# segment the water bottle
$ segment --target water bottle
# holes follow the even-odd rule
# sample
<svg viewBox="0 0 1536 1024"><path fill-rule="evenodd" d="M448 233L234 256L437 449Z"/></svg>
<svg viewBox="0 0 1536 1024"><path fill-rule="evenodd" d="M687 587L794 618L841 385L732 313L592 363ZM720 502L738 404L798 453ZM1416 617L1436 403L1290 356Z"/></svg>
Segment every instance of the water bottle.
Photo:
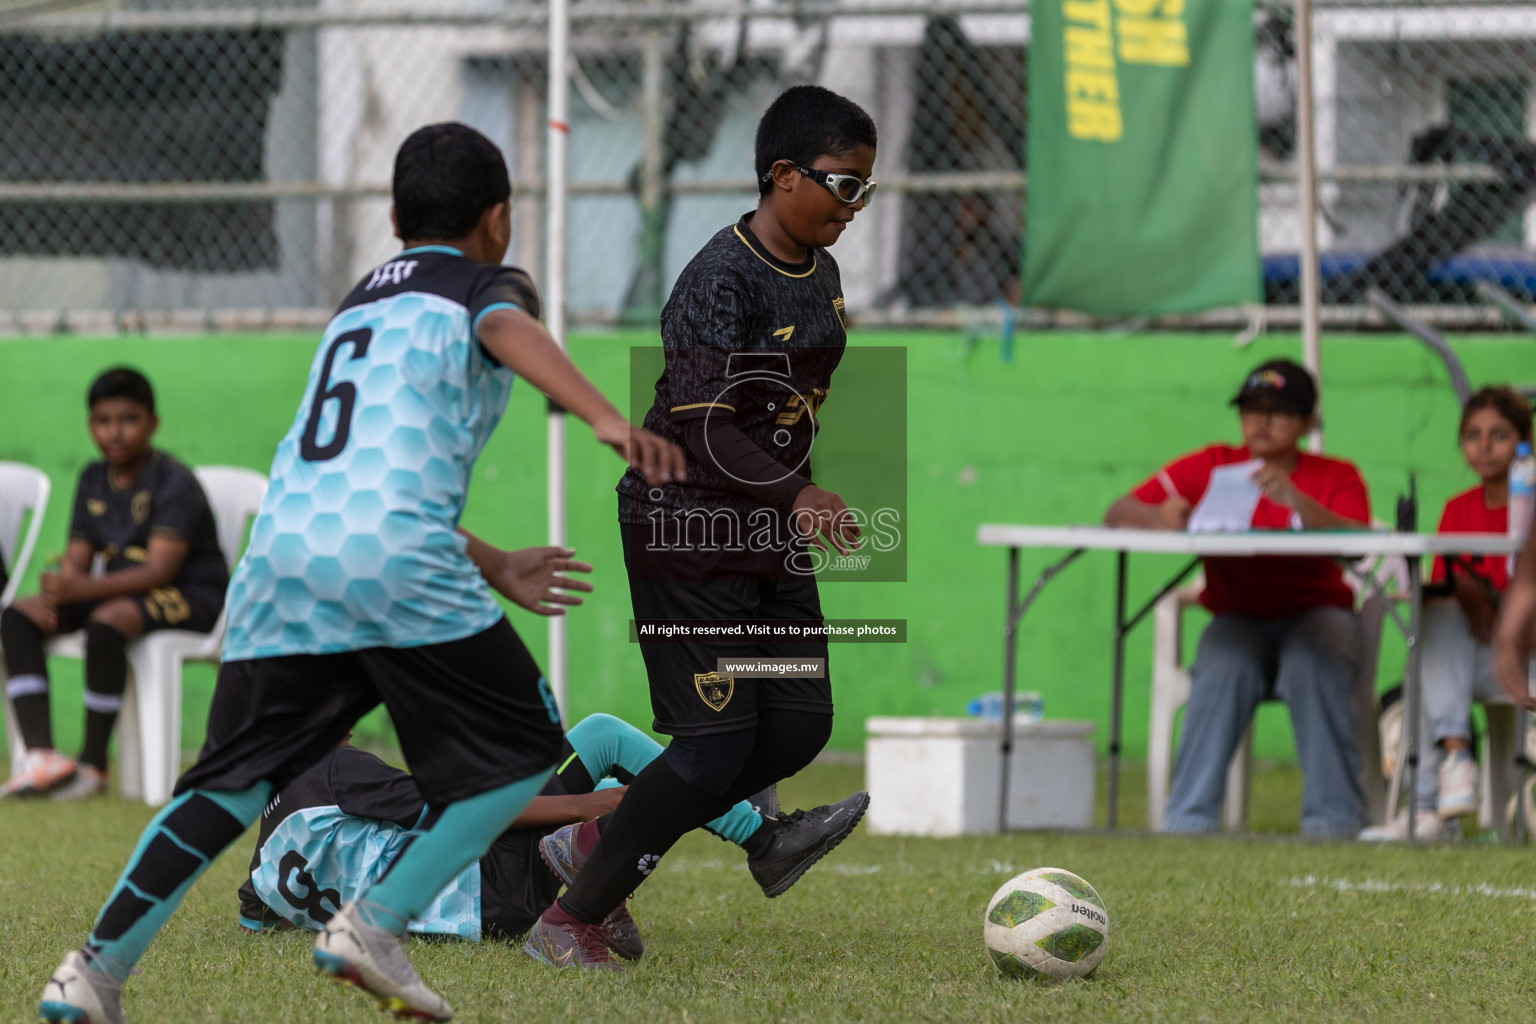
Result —
<svg viewBox="0 0 1536 1024"><path fill-rule="evenodd" d="M967 711L972 716L991 721L1002 721L1004 696L1001 692L994 691L982 695L968 702ZM1017 724L1021 719L1023 724L1038 722L1043 716L1043 700L1038 692L1031 691L1015 692L1014 699L1014 712Z"/></svg>
<svg viewBox="0 0 1536 1024"><path fill-rule="evenodd" d="M1512 538L1523 541L1529 533L1536 508L1536 460L1533 456L1531 443L1521 442L1518 446L1516 456L1510 466L1508 483L1507 520L1508 535ZM1516 554L1511 554L1508 558L1508 574L1513 577Z"/></svg>

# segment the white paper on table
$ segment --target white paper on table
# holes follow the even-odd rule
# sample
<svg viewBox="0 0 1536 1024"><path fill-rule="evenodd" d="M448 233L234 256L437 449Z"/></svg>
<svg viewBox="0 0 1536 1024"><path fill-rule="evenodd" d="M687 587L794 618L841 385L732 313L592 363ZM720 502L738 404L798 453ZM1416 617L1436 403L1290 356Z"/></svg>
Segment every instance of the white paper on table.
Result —
<svg viewBox="0 0 1536 1024"><path fill-rule="evenodd" d="M1249 531L1252 527L1252 518L1262 493L1251 477L1263 464L1263 459L1253 459L1246 462L1221 466L1212 471L1208 487L1191 514L1187 529L1192 533Z"/></svg>

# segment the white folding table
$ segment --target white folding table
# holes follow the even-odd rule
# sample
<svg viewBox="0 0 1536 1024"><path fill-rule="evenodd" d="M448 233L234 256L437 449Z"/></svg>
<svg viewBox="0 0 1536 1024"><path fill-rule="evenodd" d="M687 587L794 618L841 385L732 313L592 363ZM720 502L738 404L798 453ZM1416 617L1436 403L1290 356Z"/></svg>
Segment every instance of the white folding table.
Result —
<svg viewBox="0 0 1536 1024"><path fill-rule="evenodd" d="M1418 633L1423 599L1422 558L1440 555L1507 555L1517 551L1522 542L1501 534L1431 534L1372 531L1254 531L1235 533L1197 533L1090 526L1052 526L984 524L978 528L978 544L1008 548L1008 585L1004 635L1002 771L999 828L1003 830L1009 765L1013 742L1012 699L1014 695L1018 622L1049 581L1086 551L1116 552L1116 575L1113 644L1108 826L1117 827L1119 761L1121 752L1125 637L1165 595L1175 589L1206 556L1317 556L1354 561L1370 556L1403 556L1408 569L1409 615L1406 622L1395 611L1391 614L1403 632L1409 649L1403 689L1408 737L1409 840L1413 840L1418 762L1418 721L1420 706ZM1132 552L1184 555L1190 560L1135 613L1126 617L1128 557ZM1045 567L1024 599L1019 598L1019 550L1024 549L1067 549L1068 554ZM1373 577L1363 582L1379 592L1382 583Z"/></svg>

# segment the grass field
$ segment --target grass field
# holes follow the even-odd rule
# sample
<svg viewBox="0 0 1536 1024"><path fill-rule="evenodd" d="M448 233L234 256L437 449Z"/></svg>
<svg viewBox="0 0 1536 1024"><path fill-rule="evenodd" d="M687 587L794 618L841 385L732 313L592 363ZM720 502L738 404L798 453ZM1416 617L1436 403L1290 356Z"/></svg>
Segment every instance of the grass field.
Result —
<svg viewBox="0 0 1536 1024"><path fill-rule="evenodd" d="M857 834L783 899L762 900L735 850L708 836L687 837L633 904L651 947L646 961L624 978L544 971L506 945L414 944L413 959L467 1021L1143 1021L1528 1020L1535 986L1523 956L1536 925L1530 851L1478 843L1418 850L1307 843L1295 837L1300 780L1293 763L1256 773L1250 825L1259 836L1196 840L1097 832L915 841ZM1295 353L1295 338L1266 337L1244 351L1215 336L1047 335L1019 338L1014 362L946 335L864 335L858 342L908 348L908 581L826 588L830 617L907 617L910 643L840 648L837 749L857 749L867 714L955 714L998 680L1004 557L973 542L979 522L1086 522L1168 456L1232 432L1226 400L1239 376L1262 357ZM133 361L157 380L168 415L163 442L189 462L266 466L313 351L313 337L49 340L0 344L1 456L45 467L55 478L51 523L62 522L75 476L89 453L75 402L91 375L110 362ZM310 969L305 936L248 937L235 929L235 891L250 853L248 840L214 866L146 958L128 990L129 1019L144 1022L325 1022L382 1020L362 996L325 985ZM64 951L79 942L151 810L112 798L87 805L0 804L0 1024L30 1019L42 984ZM1415 471L1426 519L1468 481L1453 443L1456 409L1437 363L1403 338L1329 339L1329 447L1360 462L1381 516ZM639 651L622 639L630 612L612 520L613 458L586 440L570 448L571 538L598 567L595 596L571 621L571 718L602 709L647 724ZM1107 959L1093 980L1060 985L1004 983L981 956L981 914L995 888L1014 873L1050 863L1086 876L1108 902L1112 935ZM1045 692L1049 717L1097 720L1105 743L1111 575L1103 559L1061 579L1023 625L1022 685ZM542 541L543 403L523 387L477 470L465 524L509 546ZM1536 378L1536 346L1502 337L1457 341L1474 381ZM625 393L634 334L573 339L576 358L610 394ZM860 768L819 764L783 788L786 804L821 804L862 785ZM1127 749L1144 750L1149 646L1144 631L1129 648ZM78 743L80 669L56 660L55 711L64 748ZM199 745L213 672L198 666L187 673L184 747ZM1259 755L1284 758L1291 749L1283 709L1266 708L1259 717ZM1144 821L1144 778L1133 770L1123 780L1121 821L1134 829ZM1133 602L1154 588L1164 564L1148 559L1133 574ZM544 653L544 625L513 613L536 653ZM1389 636L1380 677L1394 680L1403 646ZM58 547L62 527L51 525L42 554Z"/></svg>
<svg viewBox="0 0 1536 1024"><path fill-rule="evenodd" d="M425 979L445 993L464 1022L615 1021L1316 1021L1529 1019L1533 985L1527 958L1536 923L1529 850L1473 844L1413 850L1310 843L1281 836L1186 840L1130 834L1028 834L943 840L872 837L859 831L784 898L763 900L734 849L705 834L686 837L632 904L649 946L643 964L621 977L589 977L537 967L510 946L413 942L410 953ZM309 937L294 934L254 937L236 931L234 894L250 851L244 840L201 880L128 986L125 1010L138 1022L332 1022L386 1020L360 994L324 983L309 967ZM0 841L0 1021L30 1020L41 985L64 951L79 941L150 809L111 798L88 805L7 804ZM980 952L981 914L994 888L1018 871L1045 864L1070 868L1096 884L1111 914L1109 954L1093 979L1062 984L1012 983L995 976ZM1263 829L1295 829L1298 775L1283 765L1257 773L1253 825ZM785 803L806 805L836 798L863 784L858 766L817 765L784 787ZM1140 777L1126 778L1127 820L1138 821Z"/></svg>

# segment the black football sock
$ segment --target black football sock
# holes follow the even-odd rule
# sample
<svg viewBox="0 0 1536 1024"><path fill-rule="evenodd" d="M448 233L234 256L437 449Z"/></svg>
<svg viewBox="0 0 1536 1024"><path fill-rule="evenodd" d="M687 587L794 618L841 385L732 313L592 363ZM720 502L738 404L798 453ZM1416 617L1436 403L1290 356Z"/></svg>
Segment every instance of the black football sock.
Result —
<svg viewBox="0 0 1536 1024"><path fill-rule="evenodd" d="M599 923L646 880L662 857L683 834L721 815L735 802L697 789L680 779L663 757L658 757L636 776L618 807L601 826L601 838L574 883L558 901L568 915L587 923Z"/></svg>
<svg viewBox="0 0 1536 1024"><path fill-rule="evenodd" d="M108 742L120 710L127 677L126 637L112 626L98 622L90 622L86 628L85 688L84 701L86 712L84 745L79 759L81 763L102 770L106 770Z"/></svg>
<svg viewBox="0 0 1536 1024"><path fill-rule="evenodd" d="M774 834L774 830L768 819L764 818L763 823L755 832L744 841L740 845L750 858L760 857L771 847Z"/></svg>
<svg viewBox="0 0 1536 1024"><path fill-rule="evenodd" d="M3 650L7 678L6 695L12 706L23 742L28 749L53 748L49 707L49 690L43 634L33 621L14 608L6 607L0 614L0 646Z"/></svg>

